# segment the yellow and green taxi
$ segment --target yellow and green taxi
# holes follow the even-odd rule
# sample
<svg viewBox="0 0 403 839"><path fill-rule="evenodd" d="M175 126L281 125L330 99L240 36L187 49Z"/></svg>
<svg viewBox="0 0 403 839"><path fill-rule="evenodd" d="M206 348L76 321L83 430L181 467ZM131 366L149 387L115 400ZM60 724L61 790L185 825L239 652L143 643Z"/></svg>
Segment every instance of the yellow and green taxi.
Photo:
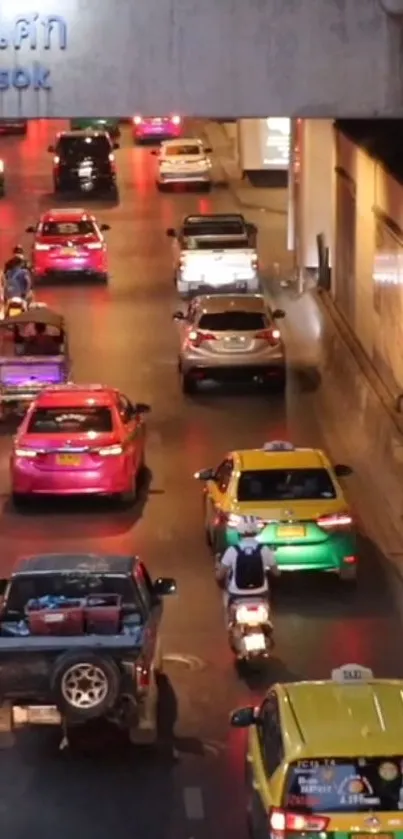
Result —
<svg viewBox="0 0 403 839"><path fill-rule="evenodd" d="M305 839L400 839L403 835L403 715L402 710L403 680L376 679L371 671L358 665L346 665L333 671L331 680L274 685L259 708L245 707L232 713L231 726L248 729L246 761L247 813L252 839L289 839L301 836Z"/></svg>
<svg viewBox="0 0 403 839"><path fill-rule="evenodd" d="M255 516L259 525L258 541L276 549L276 560L281 571L316 571L333 572L343 580L350 582L355 580L357 571L356 531L352 516L338 479L352 474L350 467L340 464L332 466L322 450L294 447L290 442L272 441L257 449L240 450L229 452L217 468L203 470L194 474L197 479L205 482L204 495L204 507L206 538L216 554L222 554L226 548L237 544L240 538L238 528L243 516Z"/></svg>
<svg viewBox="0 0 403 839"><path fill-rule="evenodd" d="M72 131L80 130L103 131L108 132L111 137L116 138L120 135L120 130L119 119L111 118L74 118L70 120L70 127Z"/></svg>

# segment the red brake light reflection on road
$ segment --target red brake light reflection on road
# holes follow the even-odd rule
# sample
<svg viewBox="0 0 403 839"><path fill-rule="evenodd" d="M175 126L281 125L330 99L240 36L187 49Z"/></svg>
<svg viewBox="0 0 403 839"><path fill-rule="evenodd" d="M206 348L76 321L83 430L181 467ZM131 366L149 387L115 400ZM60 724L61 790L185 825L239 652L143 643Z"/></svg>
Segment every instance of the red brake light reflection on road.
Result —
<svg viewBox="0 0 403 839"><path fill-rule="evenodd" d="M269 819L270 827L273 833L298 832L325 832L329 822L329 817L310 815L306 815L288 812L277 808L273 808L270 812Z"/></svg>

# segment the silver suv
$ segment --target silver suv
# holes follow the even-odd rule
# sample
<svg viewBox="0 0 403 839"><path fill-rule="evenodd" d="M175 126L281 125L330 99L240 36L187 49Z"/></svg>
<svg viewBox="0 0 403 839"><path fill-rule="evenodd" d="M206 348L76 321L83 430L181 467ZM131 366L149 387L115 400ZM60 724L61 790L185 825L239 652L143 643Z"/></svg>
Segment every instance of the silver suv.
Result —
<svg viewBox="0 0 403 839"><path fill-rule="evenodd" d="M248 381L274 387L282 392L285 388L286 380L285 347L276 321L285 316L285 311L278 309L271 312L263 295L253 294L232 295L216 294L195 297L189 305L186 312L178 311L172 317L178 323L180 338L179 363L183 393L194 393L199 383L205 381Z"/></svg>

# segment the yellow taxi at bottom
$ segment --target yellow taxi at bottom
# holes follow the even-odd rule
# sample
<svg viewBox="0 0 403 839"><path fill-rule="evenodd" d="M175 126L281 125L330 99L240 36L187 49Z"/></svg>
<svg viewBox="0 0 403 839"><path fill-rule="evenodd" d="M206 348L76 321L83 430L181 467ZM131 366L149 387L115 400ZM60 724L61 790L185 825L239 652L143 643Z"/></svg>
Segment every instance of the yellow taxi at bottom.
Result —
<svg viewBox="0 0 403 839"><path fill-rule="evenodd" d="M247 815L250 834L254 839L282 839L299 836L311 839L403 839L403 680L376 679L371 670L352 663L334 670L330 680L273 685L259 708L243 707L231 714L231 726L248 729L246 759Z"/></svg>

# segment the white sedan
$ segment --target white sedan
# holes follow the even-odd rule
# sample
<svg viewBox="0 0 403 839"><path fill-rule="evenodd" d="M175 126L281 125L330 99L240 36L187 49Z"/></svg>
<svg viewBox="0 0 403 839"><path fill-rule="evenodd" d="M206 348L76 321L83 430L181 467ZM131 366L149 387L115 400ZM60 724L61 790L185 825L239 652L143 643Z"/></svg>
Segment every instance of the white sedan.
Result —
<svg viewBox="0 0 403 839"><path fill-rule="evenodd" d="M162 142L159 151L150 152L158 157L158 170L156 182L158 190L168 189L173 184L192 185L209 191L212 184L212 163L209 155L213 149L205 147L202 140L191 138L181 138Z"/></svg>

